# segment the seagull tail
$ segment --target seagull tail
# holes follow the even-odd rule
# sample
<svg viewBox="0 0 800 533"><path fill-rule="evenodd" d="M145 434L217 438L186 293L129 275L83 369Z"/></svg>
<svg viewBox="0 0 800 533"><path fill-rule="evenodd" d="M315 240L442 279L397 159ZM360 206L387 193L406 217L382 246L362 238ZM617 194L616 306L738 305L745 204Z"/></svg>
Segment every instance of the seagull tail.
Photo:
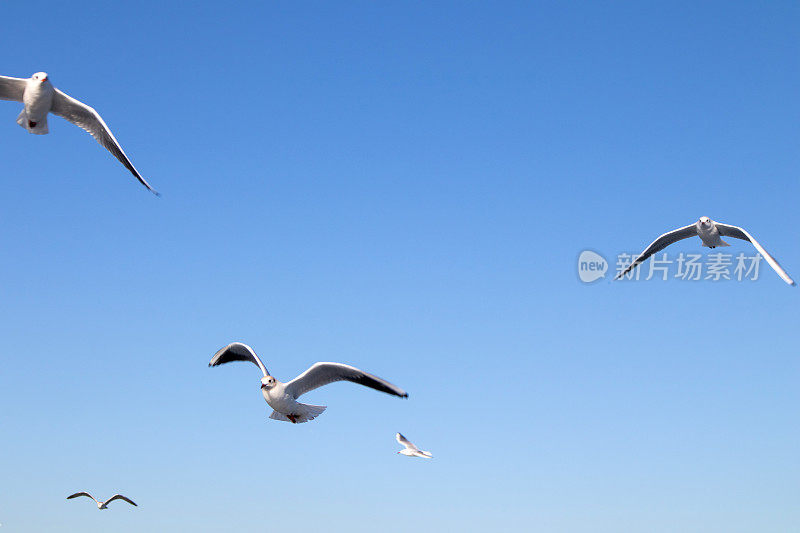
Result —
<svg viewBox="0 0 800 533"><path fill-rule="evenodd" d="M296 404L301 407L303 412L293 415L294 419L294 423L303 423L314 419L325 411L326 406L321 406L306 404ZM288 416L273 410L273 411L269 418L272 419L282 421L292 422Z"/></svg>
<svg viewBox="0 0 800 533"><path fill-rule="evenodd" d="M322 406L306 404L300 404L305 408L306 412L303 418L297 421L302 422L306 422L312 420L321 414L326 410L326 406Z"/></svg>
<svg viewBox="0 0 800 533"><path fill-rule="evenodd" d="M17 118L17 123L22 127L26 129L29 133L41 135L48 134L49 132L47 119L47 115L41 120L35 123L35 127L31 127L26 110L24 108Z"/></svg>
<svg viewBox="0 0 800 533"><path fill-rule="evenodd" d="M273 411L269 417L270 419L289 422L290 421L288 417L274 410Z"/></svg>

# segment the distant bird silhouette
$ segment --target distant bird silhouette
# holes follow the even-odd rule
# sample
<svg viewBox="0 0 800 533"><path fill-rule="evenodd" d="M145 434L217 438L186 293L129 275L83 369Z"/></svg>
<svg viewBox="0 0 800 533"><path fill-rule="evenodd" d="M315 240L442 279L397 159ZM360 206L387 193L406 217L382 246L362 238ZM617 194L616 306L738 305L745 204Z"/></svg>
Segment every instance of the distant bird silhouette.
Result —
<svg viewBox="0 0 800 533"><path fill-rule="evenodd" d="M86 492L78 492L67 497L67 499L72 499L77 497L84 496L90 498L96 502L99 510L108 509L107 505L116 500L122 500L134 506L138 505L123 495L117 494L105 501L99 501L90 494Z"/></svg>

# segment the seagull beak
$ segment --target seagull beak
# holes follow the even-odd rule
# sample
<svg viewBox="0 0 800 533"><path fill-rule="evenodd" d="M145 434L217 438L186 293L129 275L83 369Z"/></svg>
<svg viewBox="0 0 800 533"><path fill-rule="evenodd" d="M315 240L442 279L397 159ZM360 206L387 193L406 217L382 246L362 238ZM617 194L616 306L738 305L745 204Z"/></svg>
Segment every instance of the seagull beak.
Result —
<svg viewBox="0 0 800 533"><path fill-rule="evenodd" d="M266 384L263 384L262 382L261 387L262 390L266 388Z"/></svg>
<svg viewBox="0 0 800 533"><path fill-rule="evenodd" d="M45 77L40 81L45 82L49 80L47 79L49 78Z"/></svg>

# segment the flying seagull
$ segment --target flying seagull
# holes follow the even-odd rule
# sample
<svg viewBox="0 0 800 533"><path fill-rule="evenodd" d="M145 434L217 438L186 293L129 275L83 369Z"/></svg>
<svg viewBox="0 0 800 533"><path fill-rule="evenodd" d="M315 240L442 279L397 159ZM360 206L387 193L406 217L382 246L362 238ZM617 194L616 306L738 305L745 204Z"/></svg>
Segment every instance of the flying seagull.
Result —
<svg viewBox="0 0 800 533"><path fill-rule="evenodd" d="M91 107L54 88L45 72L39 72L27 79L0 76L0 99L22 102L24 106L16 122L30 133L42 135L49 133L47 121L49 112L62 117L85 130L113 155L149 190L155 194L159 195L137 171L99 114Z"/></svg>
<svg viewBox="0 0 800 533"><path fill-rule="evenodd" d="M102 510L109 508L106 506L113 501L118 499L127 502L134 506L138 505L123 495L117 494L105 501L99 501L90 494L86 492L78 492L67 497L67 499L71 499L82 496L88 497L92 499L96 502L98 509Z"/></svg>
<svg viewBox="0 0 800 533"><path fill-rule="evenodd" d="M795 283L774 258L746 231L740 227L718 223L703 215L696 223L671 231L660 236L652 243L622 272L616 275L615 280L620 278L651 256L675 242L695 236L699 236L702 242L702 246L713 248L720 246L730 246L720 237L729 237L749 241L783 280L790 285L795 285Z"/></svg>
<svg viewBox="0 0 800 533"><path fill-rule="evenodd" d="M396 453L412 457L416 457L428 459L432 458L431 452L419 450L416 446L405 438L402 434L398 432L395 437L398 443L406 447Z"/></svg>
<svg viewBox="0 0 800 533"><path fill-rule="evenodd" d="M314 419L325 410L326 406L303 404L296 401L298 397L312 390L337 381L350 381L383 392L404 398L408 396L405 391L382 379L345 364L328 362L317 362L299 376L287 383L280 382L272 376L250 346L239 342L234 342L219 350L210 361L209 366L216 366L234 361L249 361L258 366L263 375L261 379L261 391L266 401L274 410L268 418L295 423L303 423Z"/></svg>

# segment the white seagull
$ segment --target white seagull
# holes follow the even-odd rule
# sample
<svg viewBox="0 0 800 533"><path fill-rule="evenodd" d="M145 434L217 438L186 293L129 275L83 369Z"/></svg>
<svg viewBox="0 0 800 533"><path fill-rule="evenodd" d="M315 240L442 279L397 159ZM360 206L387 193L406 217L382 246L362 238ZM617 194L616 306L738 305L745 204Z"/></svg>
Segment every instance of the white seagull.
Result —
<svg viewBox="0 0 800 533"><path fill-rule="evenodd" d="M740 227L718 223L703 215L696 223L671 231L660 236L643 251L634 262L623 271L615 276L615 280L620 278L651 256L675 242L695 236L699 236L702 242L702 246L713 248L720 246L731 246L720 238L729 237L749 241L783 280L790 285L795 285L795 283L774 258L746 231Z"/></svg>
<svg viewBox="0 0 800 533"><path fill-rule="evenodd" d="M287 383L278 382L269 372L250 346L239 342L234 342L219 350L210 361L209 366L216 366L234 361L250 361L259 367L263 375L261 379L261 391L266 401L274 410L268 418L295 423L303 423L314 419L325 410L326 406L303 404L296 401L298 397L319 387L338 381L346 380L390 394L404 398L408 396L406 392L387 381L348 365L329 362L317 362L299 376Z"/></svg>
<svg viewBox="0 0 800 533"><path fill-rule="evenodd" d="M396 433L396 438L397 442L405 447L405 448L396 453L412 457L416 457L428 459L432 458L431 452L419 450L416 446L405 438L400 432Z"/></svg>
<svg viewBox="0 0 800 533"><path fill-rule="evenodd" d="M96 502L98 509L102 510L109 508L106 506L113 501L118 499L127 502L133 506L137 506L137 504L123 495L117 494L105 501L99 501L90 494L86 492L78 492L67 497L67 499L70 499L82 496L88 497L92 499Z"/></svg>
<svg viewBox="0 0 800 533"><path fill-rule="evenodd" d="M21 102L25 105L16 122L30 133L43 135L48 133L48 112L62 117L90 133L98 142L110 152L148 189L158 196L158 194L139 173L126 155L108 127L95 109L54 88L45 72L38 72L28 79L0 76L0 99Z"/></svg>

